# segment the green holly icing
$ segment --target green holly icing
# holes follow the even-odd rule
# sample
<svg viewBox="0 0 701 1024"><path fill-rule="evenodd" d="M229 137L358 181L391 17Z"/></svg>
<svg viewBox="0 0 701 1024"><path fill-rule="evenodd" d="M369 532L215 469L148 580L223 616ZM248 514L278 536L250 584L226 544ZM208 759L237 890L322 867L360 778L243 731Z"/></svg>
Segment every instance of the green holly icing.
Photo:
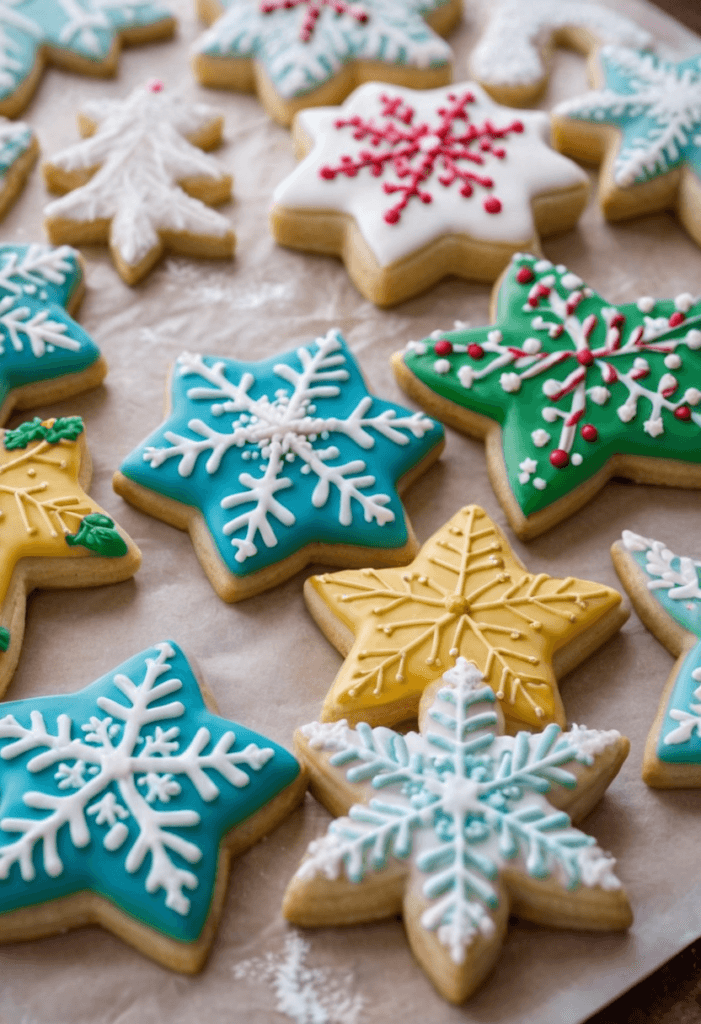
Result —
<svg viewBox="0 0 701 1024"><path fill-rule="evenodd" d="M410 343L404 355L405 365L424 385L456 406L496 421L501 425L504 462L511 489L524 515L536 513L577 488L619 453L701 464L701 304L685 293L672 300L657 301L646 297L619 307L610 306L576 275L543 259L517 254L500 285L494 326L435 333L424 342Z"/></svg>
<svg viewBox="0 0 701 1024"><path fill-rule="evenodd" d="M106 515L98 513L90 513L83 518L77 532L66 536L66 541L69 546L82 546L103 557L120 557L126 554L128 550L127 544L115 528L114 521Z"/></svg>
<svg viewBox="0 0 701 1024"><path fill-rule="evenodd" d="M84 429L83 420L79 417L70 417L60 418L53 421L42 421L38 416L33 419L23 423L16 429L5 431L4 442L6 450L22 449L32 442L39 440L45 440L52 444L56 444L63 439L75 441Z"/></svg>
<svg viewBox="0 0 701 1024"><path fill-rule="evenodd" d="M6 628L0 626L0 651L6 652L9 646L11 637L10 631Z"/></svg>

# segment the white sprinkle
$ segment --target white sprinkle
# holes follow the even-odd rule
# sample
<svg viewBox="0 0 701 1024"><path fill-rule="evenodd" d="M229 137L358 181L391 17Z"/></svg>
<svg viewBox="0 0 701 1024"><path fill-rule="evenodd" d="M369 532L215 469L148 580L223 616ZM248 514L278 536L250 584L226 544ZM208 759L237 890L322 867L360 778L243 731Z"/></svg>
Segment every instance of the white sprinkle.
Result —
<svg viewBox="0 0 701 1024"><path fill-rule="evenodd" d="M531 434L532 442L539 448L544 447L551 439L551 435L546 431L542 429L536 429Z"/></svg>
<svg viewBox="0 0 701 1024"><path fill-rule="evenodd" d="M539 272L543 272L552 269L553 265L550 261L543 259L535 262L534 267L535 271Z"/></svg>
<svg viewBox="0 0 701 1024"><path fill-rule="evenodd" d="M678 354L674 353L669 353L664 359L664 364L669 370L678 369L681 365L682 361Z"/></svg>
<svg viewBox="0 0 701 1024"><path fill-rule="evenodd" d="M644 313L650 313L654 307L655 303L655 299L649 296L642 296L637 301L636 305L639 310Z"/></svg>
<svg viewBox="0 0 701 1024"><path fill-rule="evenodd" d="M521 347L528 355L533 355L539 352L542 346L540 340L536 338L527 338L523 343Z"/></svg>
<svg viewBox="0 0 701 1024"><path fill-rule="evenodd" d="M689 293L682 293L676 297L675 296L674 302L676 310L685 313L689 311L694 302L693 296Z"/></svg>
<svg viewBox="0 0 701 1024"><path fill-rule="evenodd" d="M701 330L695 329L691 329L686 336L686 339L688 347L693 350L698 350L701 346Z"/></svg>
<svg viewBox="0 0 701 1024"><path fill-rule="evenodd" d="M583 456L578 453L574 453L571 457L571 461L572 465L577 466L581 465L583 461Z"/></svg>
<svg viewBox="0 0 701 1024"><path fill-rule="evenodd" d="M701 391L696 388L692 387L688 388L684 396L684 401L693 406L698 405L701 400Z"/></svg>
<svg viewBox="0 0 701 1024"><path fill-rule="evenodd" d="M450 362L446 359L439 359L434 362L433 367L436 373L443 374L450 372L451 366Z"/></svg>
<svg viewBox="0 0 701 1024"><path fill-rule="evenodd" d="M582 279L573 273L567 273L561 278L563 286L569 290L574 290L580 287L583 283Z"/></svg>
<svg viewBox="0 0 701 1024"><path fill-rule="evenodd" d="M539 490L543 490L547 487L547 483L543 478L535 477L532 482L534 487Z"/></svg>

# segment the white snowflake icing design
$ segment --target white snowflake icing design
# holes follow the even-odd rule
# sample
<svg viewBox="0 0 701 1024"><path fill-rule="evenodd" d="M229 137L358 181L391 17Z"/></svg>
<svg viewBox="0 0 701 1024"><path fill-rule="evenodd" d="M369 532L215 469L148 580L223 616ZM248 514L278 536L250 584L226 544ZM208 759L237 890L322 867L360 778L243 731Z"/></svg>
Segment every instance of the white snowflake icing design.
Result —
<svg viewBox="0 0 701 1024"><path fill-rule="evenodd" d="M628 551L644 553L646 557L645 569L648 575L654 577L647 584L650 591L665 589L670 599L679 601L690 600L701 600L701 562L685 556L679 558L662 542L643 537L631 531L625 530L622 536L624 546Z"/></svg>
<svg viewBox="0 0 701 1024"><path fill-rule="evenodd" d="M296 876L301 880L346 876L356 884L394 859L410 862L421 876L420 890L428 902L421 916L422 927L434 931L456 965L462 963L476 937L495 935L494 913L500 904L500 873L504 868L536 878L555 878L566 890L589 885L609 892L620 889L612 858L597 847L594 840L572 826L568 815L549 803L547 793L560 787L575 788L580 767L592 765L597 755L621 739L617 731L599 732L575 726L568 734L552 723L539 735L522 732L513 737L502 736L503 723L494 694L474 665L459 657L454 668L445 673L422 733L400 734L383 727L373 729L361 722L354 731L338 722L301 727L301 732L313 749L333 751L329 765L346 773L347 781L364 787L367 803L353 805L347 817L331 822L327 836L313 842Z"/></svg>
<svg viewBox="0 0 701 1024"><path fill-rule="evenodd" d="M614 166L614 180L619 187L625 188L665 173L687 160L697 173L701 172L701 55L674 65L651 54L615 47L604 47L599 54L605 77L605 88L564 102L554 108L554 114L601 124L613 124L621 128L621 142Z"/></svg>

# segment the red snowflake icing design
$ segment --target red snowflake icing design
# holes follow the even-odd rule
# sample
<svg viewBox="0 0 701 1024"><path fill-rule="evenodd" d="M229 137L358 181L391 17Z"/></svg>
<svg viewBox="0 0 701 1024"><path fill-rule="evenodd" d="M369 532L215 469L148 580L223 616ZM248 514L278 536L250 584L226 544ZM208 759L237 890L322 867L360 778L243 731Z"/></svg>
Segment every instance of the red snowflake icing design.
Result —
<svg viewBox="0 0 701 1024"><path fill-rule="evenodd" d="M337 16L347 14L362 24L366 23L369 17L368 13L361 4L345 2L347 0L261 0L260 7L261 13L268 14L285 9L291 9L303 5L307 8L305 15L300 27L299 37L302 42L308 42L312 36L318 19L324 7L332 9Z"/></svg>
<svg viewBox="0 0 701 1024"><path fill-rule="evenodd" d="M494 143L513 133L524 132L523 122L515 120L505 127L497 128L488 118L480 125L471 123L468 105L477 102L473 93L466 92L460 96L448 94L448 105L437 108L439 126L434 128L426 121L414 123L416 111L399 97L381 96L383 124L357 116L335 121L336 130L351 126L355 140L367 140L376 150L363 149L354 157L343 155L337 167L326 165L318 172L323 179L332 180L338 173L353 177L366 166L377 178L388 168L393 168L398 178L407 183L384 182L383 189L388 195L400 193L400 200L384 213L384 220L390 224L398 224L402 212L413 196L425 203L431 203L434 197L423 185L438 170L437 182L447 188L457 180L461 182L460 193L465 199L473 195L475 185L491 190L494 183L491 178L458 165L462 161L482 167L488 154L500 160L506 156L506 150ZM491 194L482 203L489 214L498 214L502 208L501 199ZM457 121L465 122L464 130L459 133L453 124Z"/></svg>

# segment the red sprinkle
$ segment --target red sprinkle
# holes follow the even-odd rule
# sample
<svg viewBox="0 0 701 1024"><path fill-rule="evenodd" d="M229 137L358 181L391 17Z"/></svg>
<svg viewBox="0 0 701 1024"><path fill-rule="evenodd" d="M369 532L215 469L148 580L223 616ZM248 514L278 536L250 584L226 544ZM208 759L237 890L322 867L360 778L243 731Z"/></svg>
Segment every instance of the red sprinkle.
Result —
<svg viewBox="0 0 701 1024"><path fill-rule="evenodd" d="M590 349L584 349L576 352L576 358L579 364L586 367L591 366L594 362L595 357L594 356Z"/></svg>
<svg viewBox="0 0 701 1024"><path fill-rule="evenodd" d="M556 468L561 469L567 467L570 461L569 455L565 450L557 449L550 454L550 463Z"/></svg>
<svg viewBox="0 0 701 1024"><path fill-rule="evenodd" d="M686 421L690 420L692 415L690 407L685 405L683 405L678 407L674 410L674 414L676 418L682 421Z"/></svg>
<svg viewBox="0 0 701 1024"><path fill-rule="evenodd" d="M591 443L598 441L598 429L592 424L584 424L581 429L581 434L584 440Z"/></svg>
<svg viewBox="0 0 701 1024"><path fill-rule="evenodd" d="M516 275L517 282L521 284L527 284L534 280L534 276L533 272L528 266L522 266L518 271Z"/></svg>
<svg viewBox="0 0 701 1024"><path fill-rule="evenodd" d="M450 355L453 351L453 346L451 342L446 339L435 342L434 349L437 356L445 356Z"/></svg>
<svg viewBox="0 0 701 1024"><path fill-rule="evenodd" d="M485 211L491 214L496 214L502 211L502 203L497 197L492 196L484 201L484 207Z"/></svg>
<svg viewBox="0 0 701 1024"><path fill-rule="evenodd" d="M483 358L484 354L484 350L480 344L472 343L467 346L467 352L472 358L477 360Z"/></svg>
<svg viewBox="0 0 701 1024"><path fill-rule="evenodd" d="M669 323L670 327L675 327L679 325L684 322L685 318L684 314L680 311L676 311L671 315L669 319Z"/></svg>
<svg viewBox="0 0 701 1024"><path fill-rule="evenodd" d="M147 88L152 92L157 93L164 90L164 84L161 80L157 79L151 79L147 84Z"/></svg>

